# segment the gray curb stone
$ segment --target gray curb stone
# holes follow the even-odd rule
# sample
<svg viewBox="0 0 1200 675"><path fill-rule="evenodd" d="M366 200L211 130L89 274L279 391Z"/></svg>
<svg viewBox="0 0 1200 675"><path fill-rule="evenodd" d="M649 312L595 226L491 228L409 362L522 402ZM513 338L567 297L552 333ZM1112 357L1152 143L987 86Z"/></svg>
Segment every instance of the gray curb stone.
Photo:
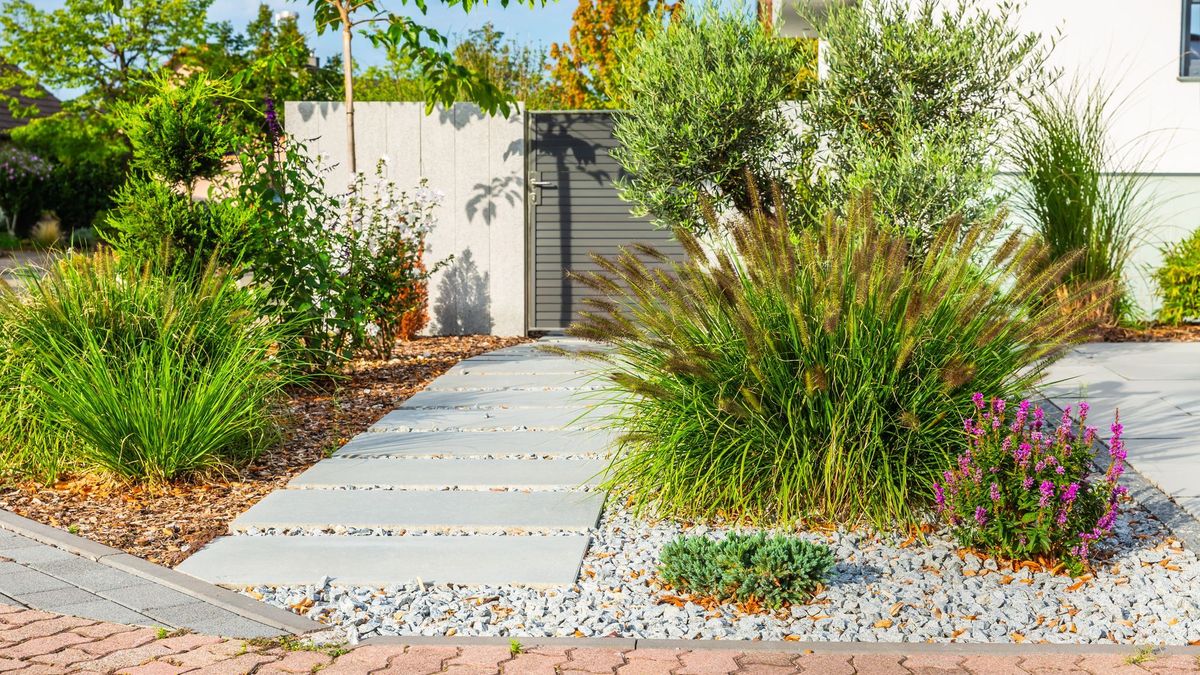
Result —
<svg viewBox="0 0 1200 675"><path fill-rule="evenodd" d="M50 546L78 555L158 584L234 613L252 621L297 635L328 629L324 625L276 607L262 603L232 591L214 586L196 578L149 562L118 550L20 516L0 508L0 527Z"/></svg>

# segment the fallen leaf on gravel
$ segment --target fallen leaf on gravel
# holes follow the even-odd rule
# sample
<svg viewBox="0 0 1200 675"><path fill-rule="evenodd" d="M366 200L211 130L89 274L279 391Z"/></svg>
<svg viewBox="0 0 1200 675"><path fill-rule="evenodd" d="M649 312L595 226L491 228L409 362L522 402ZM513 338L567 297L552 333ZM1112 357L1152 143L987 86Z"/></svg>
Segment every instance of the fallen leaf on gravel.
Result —
<svg viewBox="0 0 1200 675"><path fill-rule="evenodd" d="M893 625L893 621L890 619L884 619L877 621L873 624L875 628L879 628L884 629L889 628Z"/></svg>
<svg viewBox="0 0 1200 675"><path fill-rule="evenodd" d="M1010 636L1014 642L1019 644L1026 642L1026 637L1022 634L1018 632L1014 632L1010 634Z"/></svg>

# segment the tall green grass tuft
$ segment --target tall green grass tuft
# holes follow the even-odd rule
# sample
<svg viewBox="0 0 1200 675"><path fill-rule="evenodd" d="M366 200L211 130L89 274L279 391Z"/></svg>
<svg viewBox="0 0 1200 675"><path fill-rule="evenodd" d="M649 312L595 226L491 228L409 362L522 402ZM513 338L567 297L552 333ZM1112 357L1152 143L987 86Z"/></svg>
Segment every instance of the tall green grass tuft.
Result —
<svg viewBox="0 0 1200 675"><path fill-rule="evenodd" d="M1008 143L1008 155L1022 178L1014 199L1017 211L1046 243L1051 259L1075 258L1064 279L1064 284L1107 284L1113 286L1112 303L1100 308L1106 321L1132 318L1136 310L1125 290L1123 278L1133 248L1148 218L1147 202L1143 197L1145 174L1138 171L1144 159L1124 156L1112 146L1108 136L1113 105L1112 95L1098 88L1086 90L1077 85L1051 90L1028 102L1025 118L1015 126ZM1133 161L1133 166L1121 166L1124 161Z"/></svg>
<svg viewBox="0 0 1200 675"><path fill-rule="evenodd" d="M869 200L859 199L844 218L791 228L760 212L730 226L711 254L685 229L675 231L688 254L686 262L670 263L650 247L627 251L615 260L596 258L603 271L578 277L602 294L570 333L615 344L612 354L602 355L614 397L630 400L612 419L625 433L609 472L608 487L626 495L636 510L666 517L733 518L764 525L806 519L826 521L868 519L879 526L914 522L931 492L932 483L961 449L963 420L969 413L971 391L1009 397L1028 390L1048 361L1091 326L1087 311L1064 312L1049 293L1075 259L1047 263L1043 245L1014 234L1000 241L1001 220L966 227L950 221L921 255L911 254L904 236L887 234L876 225Z"/></svg>
<svg viewBox="0 0 1200 675"><path fill-rule="evenodd" d="M65 473L95 473L123 480L161 482L234 469L253 458L275 437L274 406L286 385L294 381L293 370L274 356L276 346L288 329L260 317L257 297L238 286L232 273L212 267L171 277L123 264L110 254L68 256L40 277L27 275L25 293L0 288L0 416L0 472L51 481Z"/></svg>

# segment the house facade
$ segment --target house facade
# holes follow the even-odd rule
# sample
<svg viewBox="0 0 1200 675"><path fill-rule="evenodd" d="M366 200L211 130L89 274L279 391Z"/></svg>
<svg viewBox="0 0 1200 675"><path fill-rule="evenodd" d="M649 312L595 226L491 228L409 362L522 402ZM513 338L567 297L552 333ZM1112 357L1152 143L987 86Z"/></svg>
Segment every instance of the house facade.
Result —
<svg viewBox="0 0 1200 675"><path fill-rule="evenodd" d="M1121 171L1145 174L1147 217L1127 275L1136 301L1147 314L1157 308L1157 293L1150 275L1161 262L1161 249L1200 227L1200 0L1029 0L1017 13L1019 29L1057 39L1048 65L1062 70L1063 82L1098 83L1112 93L1113 104L1110 139L1118 155L1117 168ZM767 12L774 17L776 29L785 36L813 36L812 28L804 17L834 0L799 0L809 7L803 10L794 0L776 0ZM974 0L973 7L996 10L1005 0Z"/></svg>

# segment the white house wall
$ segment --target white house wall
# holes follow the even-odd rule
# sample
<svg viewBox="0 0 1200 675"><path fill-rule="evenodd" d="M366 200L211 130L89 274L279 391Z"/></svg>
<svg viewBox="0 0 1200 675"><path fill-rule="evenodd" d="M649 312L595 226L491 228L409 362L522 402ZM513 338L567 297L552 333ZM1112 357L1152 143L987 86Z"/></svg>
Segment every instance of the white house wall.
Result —
<svg viewBox="0 0 1200 675"><path fill-rule="evenodd" d="M371 174L380 158L388 158L387 175L403 189L414 188L422 177L446 197L438 210L439 224L429 238L426 259L429 263L454 255L454 259L430 280L430 333L518 335L525 333L525 293L524 122L519 110L508 117L483 115L475 105L457 104L450 108L436 108L428 116L422 103L370 102L354 104L358 171ZM326 102L288 102L284 111L287 131L302 142L328 167L327 189L341 192L351 179L344 165L346 130L342 104Z"/></svg>

